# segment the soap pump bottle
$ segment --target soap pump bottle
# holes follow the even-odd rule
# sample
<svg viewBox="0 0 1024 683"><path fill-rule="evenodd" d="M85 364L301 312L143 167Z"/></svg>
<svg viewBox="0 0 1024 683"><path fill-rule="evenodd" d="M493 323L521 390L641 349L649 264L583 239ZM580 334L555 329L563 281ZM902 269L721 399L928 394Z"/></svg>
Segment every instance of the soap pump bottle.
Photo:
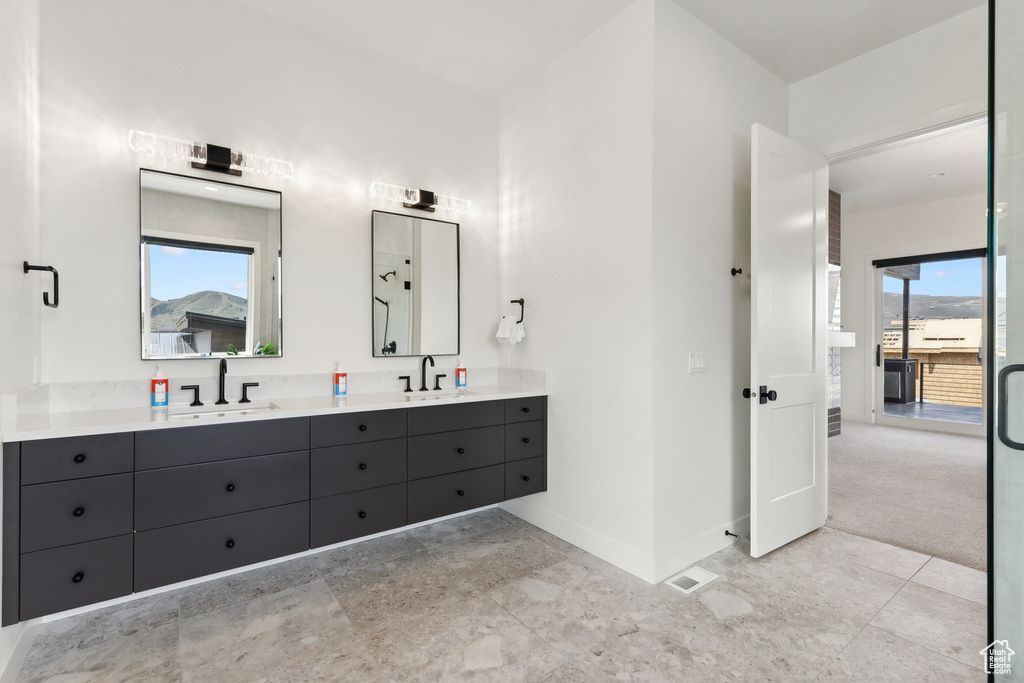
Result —
<svg viewBox="0 0 1024 683"><path fill-rule="evenodd" d="M151 381L151 407L156 408L166 408L169 403L169 380L163 376L160 365L158 365L154 376Z"/></svg>
<svg viewBox="0 0 1024 683"><path fill-rule="evenodd" d="M462 391L466 390L467 386L467 371L462 362L460 356L456 362L457 367L456 370L456 386L457 390Z"/></svg>
<svg viewBox="0 0 1024 683"><path fill-rule="evenodd" d="M337 398L342 398L347 396L347 373L341 370L341 364L338 362L334 376L334 396Z"/></svg>

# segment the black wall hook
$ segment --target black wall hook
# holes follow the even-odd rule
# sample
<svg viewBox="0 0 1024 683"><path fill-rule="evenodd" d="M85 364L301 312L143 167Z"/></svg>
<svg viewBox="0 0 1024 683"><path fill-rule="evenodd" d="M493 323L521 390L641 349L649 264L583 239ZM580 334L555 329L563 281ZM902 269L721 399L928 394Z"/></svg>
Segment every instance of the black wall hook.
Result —
<svg viewBox="0 0 1024 683"><path fill-rule="evenodd" d="M38 266L30 265L27 260L23 263L24 273L28 273L32 270L52 272L53 278L53 303L50 303L48 292L43 292L43 301L45 306L56 308L59 302L59 283L57 270L51 266Z"/></svg>
<svg viewBox="0 0 1024 683"><path fill-rule="evenodd" d="M515 303L521 305L521 313L518 323L522 323L524 319L525 311L525 302L523 298L519 298L521 299L511 300L510 303Z"/></svg>
<svg viewBox="0 0 1024 683"><path fill-rule="evenodd" d="M735 276L739 274L742 274L742 268L732 268L731 271L732 276Z"/></svg>

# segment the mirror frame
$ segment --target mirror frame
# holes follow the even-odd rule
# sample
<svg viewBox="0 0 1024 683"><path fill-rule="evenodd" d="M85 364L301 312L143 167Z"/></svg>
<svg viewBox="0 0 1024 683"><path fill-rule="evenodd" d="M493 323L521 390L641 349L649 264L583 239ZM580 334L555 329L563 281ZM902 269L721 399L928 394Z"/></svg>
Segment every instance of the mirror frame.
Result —
<svg viewBox="0 0 1024 683"><path fill-rule="evenodd" d="M371 343L371 358L388 358L395 357L399 358L420 357L425 355L438 356L456 356L461 354L461 227L459 223L441 220L426 216L413 215L374 209L371 213L371 265L370 269L371 297L370 313ZM416 354L398 354L380 355L376 354L375 331L376 320L375 308L373 299L375 290L374 259L375 247L374 217L378 214L383 214L417 220L426 220L453 226L455 230L455 236L456 256L455 260L456 278L456 347L454 352L443 352L435 353L427 352Z"/></svg>
<svg viewBox="0 0 1024 683"><path fill-rule="evenodd" d="M210 178L180 174L154 169L139 167L139 215L140 323L140 354L143 361L194 360L212 358L283 358L283 339L284 335L283 316L283 193L279 190L238 184ZM278 227L277 288L272 294L278 298L277 313L278 336L276 353L263 355L250 353L229 354L225 352L214 352L209 354L161 355L146 355L147 332L144 328L146 318L145 303L145 295L148 290L146 280L150 275L145 267L146 259L145 251L147 243L143 238L143 189L143 176L148 173L177 178L207 184L221 185L243 190L250 190L278 196L279 223Z"/></svg>

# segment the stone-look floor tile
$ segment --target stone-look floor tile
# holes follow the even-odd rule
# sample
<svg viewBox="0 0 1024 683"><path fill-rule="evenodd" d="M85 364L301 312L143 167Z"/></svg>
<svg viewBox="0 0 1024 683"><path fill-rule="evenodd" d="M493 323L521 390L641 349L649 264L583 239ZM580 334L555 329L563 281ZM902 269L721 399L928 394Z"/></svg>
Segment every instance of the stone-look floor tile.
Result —
<svg viewBox="0 0 1024 683"><path fill-rule="evenodd" d="M257 598L321 580L324 572L320 557L307 556L186 587L176 592L180 600L181 618L186 619L233 605L248 602Z"/></svg>
<svg viewBox="0 0 1024 683"><path fill-rule="evenodd" d="M352 639L353 627L323 581L318 581L181 621L181 663L185 682L248 683L255 681L281 681L304 680L302 675L327 672L335 678L371 676L372 668Z"/></svg>
<svg viewBox="0 0 1024 683"><path fill-rule="evenodd" d="M325 577L341 574L351 570L377 565L381 565L387 561L424 550L426 546L413 537L411 530L388 535L332 549L316 555L323 569Z"/></svg>
<svg viewBox="0 0 1024 683"><path fill-rule="evenodd" d="M26 657L25 664L31 664L66 655L72 651L86 649L117 639L177 622L179 615L179 605L177 595L163 594L136 600L40 625L31 648Z"/></svg>
<svg viewBox="0 0 1024 683"><path fill-rule="evenodd" d="M634 630L636 621L656 610L657 604L652 594L610 577L604 573L571 561L564 561L553 566L537 570L521 579L500 585L489 593L492 598L547 642L566 655L575 656L609 635L619 634Z"/></svg>
<svg viewBox="0 0 1024 683"><path fill-rule="evenodd" d="M979 653L987 645L987 608L978 603L911 582L906 585L879 613L871 622L873 626L892 634L975 667L983 667L984 663Z"/></svg>
<svg viewBox="0 0 1024 683"><path fill-rule="evenodd" d="M432 550L451 571L458 574L481 590L487 590L500 583L517 579L536 569L555 564L566 559L565 554L538 540L525 529L515 526L507 526L473 536L464 540L437 547Z"/></svg>
<svg viewBox="0 0 1024 683"><path fill-rule="evenodd" d="M944 683L952 681L985 683L986 677L983 671L947 657L878 629L869 625L818 677L817 681L847 681L889 683L896 681L914 681Z"/></svg>
<svg viewBox="0 0 1024 683"><path fill-rule="evenodd" d="M834 559L841 559L904 579L909 579L927 562L929 556L827 527L822 527L767 555L763 559L811 560L820 562L823 558Z"/></svg>
<svg viewBox="0 0 1024 683"><path fill-rule="evenodd" d="M987 604L987 574L978 570L966 567L933 557L928 562L910 581L926 586L979 603L983 605Z"/></svg>
<svg viewBox="0 0 1024 683"><path fill-rule="evenodd" d="M817 558L812 560L794 561L793 555L783 558L768 556L737 567L729 577L745 577L755 584L761 583L775 590L783 589L809 603L817 604L832 611L866 623L906 584L906 580L867 567L835 558L827 561Z"/></svg>
<svg viewBox="0 0 1024 683"><path fill-rule="evenodd" d="M413 537L429 548L458 541L511 524L521 525L526 524L510 513L495 507L480 512L462 516L415 528L407 532Z"/></svg>
<svg viewBox="0 0 1024 683"><path fill-rule="evenodd" d="M868 619L848 613L851 609L841 601L825 599L811 591L803 592L788 585L737 571L719 579L689 596L663 586L664 591L676 595L666 599L666 604L691 613L696 627L710 632L726 642L743 645L745 650L736 654L747 661L760 662L775 672L780 680L812 680L863 628ZM863 612L863 608L855 603L853 612Z"/></svg>
<svg viewBox="0 0 1024 683"><path fill-rule="evenodd" d="M564 661L564 657L488 597L477 597L437 610L422 618L397 625L366 640L366 649L373 654L390 681L453 681L462 680L485 681L526 681L549 671Z"/></svg>
<svg viewBox="0 0 1024 683"><path fill-rule="evenodd" d="M64 682L69 683L136 683L143 680L149 683L176 683L183 680L179 657L179 623L172 623L165 626L144 631L85 650L72 651L66 655L31 665L26 663L16 679L20 683Z"/></svg>
<svg viewBox="0 0 1024 683"><path fill-rule="evenodd" d="M477 588L458 572L453 571L445 562L429 551L424 550L377 565L372 565L327 578L327 584L361 636L370 635L383 629L395 621L412 619L426 615L435 610L455 604L478 593Z"/></svg>
<svg viewBox="0 0 1024 683"><path fill-rule="evenodd" d="M749 541L745 538L737 541L733 544L722 549L691 566L696 566L720 576L724 576L735 568L751 561L749 546Z"/></svg>
<svg viewBox="0 0 1024 683"><path fill-rule="evenodd" d="M592 683L594 680L594 674L581 663L573 660L569 660L552 670L539 676L530 679L530 683Z"/></svg>
<svg viewBox="0 0 1024 683"><path fill-rule="evenodd" d="M523 528L532 536L538 540L563 553L567 558L572 559L587 555L585 551L569 542L530 524L523 523Z"/></svg>

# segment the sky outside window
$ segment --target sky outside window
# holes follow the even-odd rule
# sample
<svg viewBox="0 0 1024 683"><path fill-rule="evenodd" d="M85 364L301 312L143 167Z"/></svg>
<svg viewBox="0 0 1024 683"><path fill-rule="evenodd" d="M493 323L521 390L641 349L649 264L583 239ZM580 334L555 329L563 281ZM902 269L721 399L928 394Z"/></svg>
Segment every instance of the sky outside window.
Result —
<svg viewBox="0 0 1024 683"><path fill-rule="evenodd" d="M216 291L247 299L248 266L249 254L216 251L154 244L149 246L151 281L151 297L163 301L178 298L202 291Z"/></svg>
<svg viewBox="0 0 1024 683"><path fill-rule="evenodd" d="M911 292L915 295L942 296L969 296L980 297L982 293L983 274L981 258L973 258L921 264L920 280L911 281ZM883 280L883 292L903 293L903 280L887 276Z"/></svg>

